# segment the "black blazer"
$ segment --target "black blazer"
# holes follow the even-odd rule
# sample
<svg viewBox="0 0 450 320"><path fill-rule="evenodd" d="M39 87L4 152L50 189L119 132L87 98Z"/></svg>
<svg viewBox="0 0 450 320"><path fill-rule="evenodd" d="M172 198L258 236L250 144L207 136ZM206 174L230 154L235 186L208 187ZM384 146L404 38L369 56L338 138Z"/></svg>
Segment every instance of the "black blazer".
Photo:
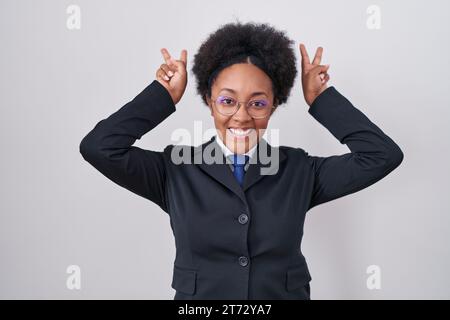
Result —
<svg viewBox="0 0 450 320"><path fill-rule="evenodd" d="M79 147L82 157L113 182L157 204L169 215L176 245L176 257L174 262L172 287L177 291L173 299L309 299L311 277L301 247L305 213L315 206L366 188L386 176L402 162L403 154L399 146L333 87L329 87L315 99L308 112L320 123L328 129L339 142L348 146L351 152L327 157L311 156L304 149L284 146L271 147L265 139L260 140L257 151L264 145L271 152L279 152L279 168L274 174L261 174L262 161L251 164L246 173L243 187L239 186L228 165L221 163L188 163L176 164L171 161L171 151L194 157L204 151L209 144L217 144L214 137L198 147L169 145L162 152L146 150L133 146L134 142L177 110L170 95L158 81L154 80L136 97L110 116L100 122L83 138Z"/></svg>

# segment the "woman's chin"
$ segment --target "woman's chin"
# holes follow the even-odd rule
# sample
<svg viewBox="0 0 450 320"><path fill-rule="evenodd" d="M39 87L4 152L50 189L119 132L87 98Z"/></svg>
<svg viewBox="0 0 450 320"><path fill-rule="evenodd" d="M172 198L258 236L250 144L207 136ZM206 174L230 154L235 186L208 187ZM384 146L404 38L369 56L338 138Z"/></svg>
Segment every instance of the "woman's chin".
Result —
<svg viewBox="0 0 450 320"><path fill-rule="evenodd" d="M225 135L225 139L227 148L234 153L238 154L242 154L246 153L255 146L258 142L258 132L254 129L245 135L239 135L235 134L230 130L226 130Z"/></svg>

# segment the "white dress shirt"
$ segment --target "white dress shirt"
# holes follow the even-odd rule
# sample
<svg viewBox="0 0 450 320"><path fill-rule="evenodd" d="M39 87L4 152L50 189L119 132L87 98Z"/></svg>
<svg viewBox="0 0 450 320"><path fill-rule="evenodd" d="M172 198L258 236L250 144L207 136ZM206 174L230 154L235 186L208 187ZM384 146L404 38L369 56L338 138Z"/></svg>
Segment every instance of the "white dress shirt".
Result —
<svg viewBox="0 0 450 320"><path fill-rule="evenodd" d="M228 157L235 154L223 143L223 142L219 136L217 134L215 139L220 147L227 160L229 159ZM257 146L257 144L255 144L249 151L243 154L243 155L247 155L251 160L251 158L256 150ZM244 167L244 168L246 172L249 166L250 162L250 161L248 161ZM230 167L233 171L234 169L234 168L232 164L230 164Z"/></svg>

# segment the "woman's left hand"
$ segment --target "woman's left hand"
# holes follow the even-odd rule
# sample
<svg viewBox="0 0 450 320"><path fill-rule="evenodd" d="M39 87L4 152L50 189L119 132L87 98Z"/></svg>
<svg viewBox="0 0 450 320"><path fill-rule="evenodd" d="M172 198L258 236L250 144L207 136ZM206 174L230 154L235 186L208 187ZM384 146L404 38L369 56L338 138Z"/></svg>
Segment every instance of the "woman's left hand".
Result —
<svg viewBox="0 0 450 320"><path fill-rule="evenodd" d="M300 42L301 61L302 75L302 85L304 97L308 105L311 106L316 97L322 93L327 87L327 82L330 77L327 71L330 65L320 65L323 49L322 47L318 47L314 58L311 64L308 54L304 45Z"/></svg>

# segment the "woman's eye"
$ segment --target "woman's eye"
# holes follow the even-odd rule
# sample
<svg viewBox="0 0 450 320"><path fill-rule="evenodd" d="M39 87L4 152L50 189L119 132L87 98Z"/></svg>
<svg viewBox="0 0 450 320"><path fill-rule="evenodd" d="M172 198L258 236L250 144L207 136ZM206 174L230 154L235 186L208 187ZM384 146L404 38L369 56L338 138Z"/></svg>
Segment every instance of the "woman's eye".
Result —
<svg viewBox="0 0 450 320"><path fill-rule="evenodd" d="M229 105L234 104L234 100L230 98L222 98L221 100L220 98L220 103L227 105Z"/></svg>
<svg viewBox="0 0 450 320"><path fill-rule="evenodd" d="M266 106L268 104L264 101L253 101L251 104L251 106L256 106L254 107L262 108Z"/></svg>

